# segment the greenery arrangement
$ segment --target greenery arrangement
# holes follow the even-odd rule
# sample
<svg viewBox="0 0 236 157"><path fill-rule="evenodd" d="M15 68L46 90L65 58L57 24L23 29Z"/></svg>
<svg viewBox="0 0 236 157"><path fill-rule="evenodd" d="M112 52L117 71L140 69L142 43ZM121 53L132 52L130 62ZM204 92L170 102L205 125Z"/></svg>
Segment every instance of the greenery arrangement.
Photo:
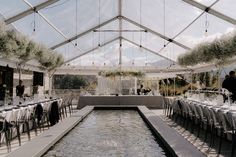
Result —
<svg viewBox="0 0 236 157"><path fill-rule="evenodd" d="M226 63L227 60L232 58L232 57L236 56L236 32L232 32L234 33L229 33L225 35L218 39L216 39L212 42L210 42L202 43L197 46L188 52L178 58L178 61L180 65L188 66L192 66L197 64L206 63L216 63L221 65Z"/></svg>
<svg viewBox="0 0 236 157"><path fill-rule="evenodd" d="M53 77L54 83L54 88L59 89L79 89L86 86L88 83L85 79L79 76L73 75L56 75Z"/></svg>
<svg viewBox="0 0 236 157"><path fill-rule="evenodd" d="M219 71L215 71L217 72L209 72L195 73L191 76L192 78L192 86L190 80L188 83L187 81L184 77L183 75L177 75L179 76L174 79L176 80L172 79L174 78L164 79L159 82L159 89L161 94L170 96L173 95L179 95L183 94L187 91L191 89L195 90L199 88L199 84L200 83L201 88L215 89L219 88L219 81L218 77L219 75ZM197 82L199 81L199 83ZM167 86L168 84L168 88Z"/></svg>
<svg viewBox="0 0 236 157"><path fill-rule="evenodd" d="M136 77L143 77L145 74L143 72L137 71L139 72L133 71L100 71L98 74L99 76L110 77L122 76L123 77L131 76Z"/></svg>
<svg viewBox="0 0 236 157"><path fill-rule="evenodd" d="M39 45L32 41L27 38L27 37L12 29L8 29L5 25L4 23L0 23L0 57L5 58L13 58L17 60L19 64L20 65L28 61L33 59L37 60L40 64L40 68L44 70L49 70L49 71L56 68L57 67L62 65L64 61L62 55L57 54L53 51L45 47L46 46Z"/></svg>
<svg viewBox="0 0 236 157"><path fill-rule="evenodd" d="M199 81L199 83L203 85L208 88L218 88L219 81L218 76L219 78L219 73L218 71L216 72L208 72L196 73L192 75L192 83L194 84L198 83L196 82Z"/></svg>
<svg viewBox="0 0 236 157"><path fill-rule="evenodd" d="M159 83L159 91L161 95L170 96L176 95L180 95L184 93L188 90L191 89L191 85L183 79L180 79L183 77L178 78L177 76L175 79L175 80L172 78L167 79L169 80L165 79L161 80Z"/></svg>

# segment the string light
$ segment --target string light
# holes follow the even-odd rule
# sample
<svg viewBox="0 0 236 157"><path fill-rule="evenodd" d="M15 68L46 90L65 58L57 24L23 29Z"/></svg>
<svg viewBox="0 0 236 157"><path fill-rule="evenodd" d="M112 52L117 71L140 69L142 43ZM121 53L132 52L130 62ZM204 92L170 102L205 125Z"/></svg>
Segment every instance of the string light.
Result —
<svg viewBox="0 0 236 157"><path fill-rule="evenodd" d="M149 65L148 64L148 58L147 53L148 53L146 49L145 54L145 66ZM145 34L145 40L144 43L146 47L147 39L147 34Z"/></svg>
<svg viewBox="0 0 236 157"><path fill-rule="evenodd" d="M34 12L34 16L33 25L33 29L32 36L35 36L36 34L36 17L35 13L37 12Z"/></svg>
<svg viewBox="0 0 236 157"><path fill-rule="evenodd" d="M139 47L139 48L141 52L143 52L143 48L141 44Z"/></svg>
<svg viewBox="0 0 236 157"><path fill-rule="evenodd" d="M104 50L103 48L104 60L104 67L106 65L105 60L106 62L105 53L105 45L103 46ZM103 37L103 41L105 44L106 33L104 31L104 35L103 33L104 36Z"/></svg>
<svg viewBox="0 0 236 157"><path fill-rule="evenodd" d="M94 32L93 32L92 36L93 40L92 38L93 42L92 40L93 49L95 45L94 36ZM92 65L94 65L94 50L92 53L93 57L92 55L93 58Z"/></svg>
<svg viewBox="0 0 236 157"><path fill-rule="evenodd" d="M77 19L75 19L76 25L76 37L78 34L78 0L76 0L76 14L75 18ZM75 46L77 46L78 37L76 40Z"/></svg>
<svg viewBox="0 0 236 157"><path fill-rule="evenodd" d="M166 2L167 1L163 0L163 33L164 37L165 37L166 37ZM164 41L164 45L162 46L166 47L166 42L165 38L164 39L163 43Z"/></svg>
<svg viewBox="0 0 236 157"><path fill-rule="evenodd" d="M140 31L141 29L142 21L142 0L140 0L140 20L139 18L140 22ZM142 32L141 30L140 32L140 46L139 46L141 53L142 51Z"/></svg>
<svg viewBox="0 0 236 157"><path fill-rule="evenodd" d="M101 18L100 20L101 10L100 6L101 0L99 0L99 16L98 20L99 24L99 29L98 27L99 31L98 36L99 34L98 41L99 39L98 44L98 51L102 51L101 50L100 46L101 47L100 41L101 39L101 35L100 32L101 34L100 28L100 24L101 20L100 22Z"/></svg>
<svg viewBox="0 0 236 157"><path fill-rule="evenodd" d="M133 59L132 64L133 66L135 64Z"/></svg>
<svg viewBox="0 0 236 157"><path fill-rule="evenodd" d="M209 22L208 17L208 13L206 11L205 16L205 29L204 36L207 37L208 35Z"/></svg>
<svg viewBox="0 0 236 157"><path fill-rule="evenodd" d="M102 52L101 46L99 42L98 47L98 52Z"/></svg>
<svg viewBox="0 0 236 157"><path fill-rule="evenodd" d="M132 65L134 65L134 45L132 48ZM132 32L132 40L134 43L134 32Z"/></svg>

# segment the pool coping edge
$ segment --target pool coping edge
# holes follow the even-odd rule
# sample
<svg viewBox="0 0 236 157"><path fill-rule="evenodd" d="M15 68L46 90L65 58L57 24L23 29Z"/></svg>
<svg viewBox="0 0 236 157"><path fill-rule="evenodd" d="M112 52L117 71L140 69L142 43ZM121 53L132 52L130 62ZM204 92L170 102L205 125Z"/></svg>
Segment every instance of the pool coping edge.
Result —
<svg viewBox="0 0 236 157"><path fill-rule="evenodd" d="M157 137L157 139L161 140L161 141L164 145L164 146L170 154L174 157L205 157L205 155L194 146L177 132L177 131L172 128L162 120L160 116L157 115L150 110L145 106L137 106L139 112L142 117L147 124Z"/></svg>

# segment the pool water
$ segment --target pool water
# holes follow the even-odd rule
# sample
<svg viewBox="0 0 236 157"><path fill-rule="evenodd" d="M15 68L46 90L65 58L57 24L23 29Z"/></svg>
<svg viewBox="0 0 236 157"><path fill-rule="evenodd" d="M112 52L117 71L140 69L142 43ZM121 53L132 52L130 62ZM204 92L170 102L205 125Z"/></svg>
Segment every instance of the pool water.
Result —
<svg viewBox="0 0 236 157"><path fill-rule="evenodd" d="M131 110L95 110L82 122L77 126L62 139L50 150L43 157L162 157L166 156L164 151L159 145L149 129L144 122L137 111Z"/></svg>

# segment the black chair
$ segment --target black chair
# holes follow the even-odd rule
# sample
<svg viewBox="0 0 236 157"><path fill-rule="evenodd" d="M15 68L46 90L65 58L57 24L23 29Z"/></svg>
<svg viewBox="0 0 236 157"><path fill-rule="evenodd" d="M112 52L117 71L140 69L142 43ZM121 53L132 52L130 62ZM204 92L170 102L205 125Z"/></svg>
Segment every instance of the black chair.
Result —
<svg viewBox="0 0 236 157"><path fill-rule="evenodd" d="M236 133L236 124L235 117L234 117L232 112L229 112L225 115L229 117L227 119L231 127L231 129L230 133L232 134L232 141L231 146L232 144L231 149L231 157L235 156L234 155L235 147Z"/></svg>
<svg viewBox="0 0 236 157"><path fill-rule="evenodd" d="M21 111L20 108L14 108L16 109L12 109L11 113L12 111L11 122L10 120L11 125L10 129L11 133L10 135L11 141L14 137L13 134L14 130L16 130L17 138L18 138L19 146L21 146L21 142L20 131L20 126L18 122L19 117L21 113L19 112Z"/></svg>
<svg viewBox="0 0 236 157"><path fill-rule="evenodd" d="M187 129L188 129L189 123L190 122L192 118L192 114L188 104L186 101L180 101L180 102L182 105L182 111L183 123L183 127Z"/></svg>
<svg viewBox="0 0 236 157"><path fill-rule="evenodd" d="M173 117L176 117L174 118L177 123L178 123L179 118L181 121L183 119L182 115L183 117L183 108L181 103L179 99L178 101L177 99L175 107L173 110L174 110L174 115L177 115Z"/></svg>
<svg viewBox="0 0 236 157"><path fill-rule="evenodd" d="M197 101L195 104L196 110L198 114L200 121L200 126L199 124L200 128L199 126L198 129L197 137L199 137L201 129L202 127L204 131L204 126L208 125L207 124L207 119L203 113L203 110L201 106ZM205 138L207 133L208 132L205 132Z"/></svg>
<svg viewBox="0 0 236 157"><path fill-rule="evenodd" d="M167 117L168 115L171 119L171 117L173 113L173 100L170 98L166 98L166 101L167 105L166 103L167 107L166 105L167 109Z"/></svg>
<svg viewBox="0 0 236 157"><path fill-rule="evenodd" d="M43 108L41 104L42 103L40 103L36 105L34 109L34 112L31 118L34 124L34 127L36 131L36 135L37 133L37 128L39 128L41 132L42 125L43 121L42 123L43 115Z"/></svg>
<svg viewBox="0 0 236 157"><path fill-rule="evenodd" d="M56 101L54 101L51 105L49 112L49 117L50 125L52 126L59 122L59 109L58 102Z"/></svg>
<svg viewBox="0 0 236 157"><path fill-rule="evenodd" d="M167 104L168 106L167 102L167 98L165 97L163 97L163 104L162 105L164 110L162 111L164 111L164 115L168 116L167 115Z"/></svg>
<svg viewBox="0 0 236 157"><path fill-rule="evenodd" d="M9 152L11 151L11 144L10 139L11 141L10 136L10 130L11 124L7 122L5 118L1 116L0 117L0 147L2 144L2 142L5 136L5 141L4 141L6 145L8 153Z"/></svg>
<svg viewBox="0 0 236 157"><path fill-rule="evenodd" d="M43 109L43 113L40 123L41 121L40 125L42 126L44 132L44 130L45 124L49 129L50 125L50 122L49 115L51 107L52 101L47 101L49 102L46 102L42 104L43 106L42 105Z"/></svg>
<svg viewBox="0 0 236 157"><path fill-rule="evenodd" d="M69 101L69 99L67 96L63 101L62 106L62 111L65 119L66 116L67 118L67 105Z"/></svg>
<svg viewBox="0 0 236 157"><path fill-rule="evenodd" d="M39 106L39 104L29 104L27 108L26 117L25 116L26 121L25 119L25 124L27 128L28 129L26 130L34 129L35 133L35 137L36 136L38 135L37 129L39 128L38 121L38 117L41 117L38 115L42 112L40 111L40 112L38 111L41 110L42 109L38 109L42 107ZM30 140L31 139L30 130L29 132L27 131L28 135L28 139ZM32 126L32 128L30 128L30 123Z"/></svg>
<svg viewBox="0 0 236 157"><path fill-rule="evenodd" d="M234 154L233 147L234 149L234 140L235 132L232 127L227 120L226 116L225 118L225 113L221 110L220 109L217 113L217 114L219 118L220 124L222 127L220 131L220 139L219 143L218 154L222 153L221 152L221 148L223 140L223 136L229 134L233 135L232 136L232 149L231 154Z"/></svg>
<svg viewBox="0 0 236 157"><path fill-rule="evenodd" d="M218 131L222 131L223 129L223 127L220 119L218 114L217 113L216 109L212 108L209 109L213 122L213 133L212 131L213 136L213 140L211 142L213 146L214 144L214 140L216 136L217 138L218 132ZM219 144L220 147L218 149L218 154L220 153L221 149L221 145Z"/></svg>
<svg viewBox="0 0 236 157"><path fill-rule="evenodd" d="M197 111L196 107L196 103L195 102L191 102L190 101L189 106L192 112L193 121L192 122L191 132L194 133L195 125L198 129L198 132L197 132L199 135L199 130L201 126L200 127L201 121L201 119L199 113Z"/></svg>
<svg viewBox="0 0 236 157"><path fill-rule="evenodd" d="M74 97L70 96L66 105L68 108L70 116L72 113L72 102L73 98Z"/></svg>
<svg viewBox="0 0 236 157"><path fill-rule="evenodd" d="M26 131L28 136L28 140L30 140L30 128L29 126L30 122L28 116L28 114L31 114L27 112L29 112L29 107L27 106L23 107L21 107L21 112L20 112L18 117L17 124L19 127L19 129L22 125L23 131L23 132Z"/></svg>

